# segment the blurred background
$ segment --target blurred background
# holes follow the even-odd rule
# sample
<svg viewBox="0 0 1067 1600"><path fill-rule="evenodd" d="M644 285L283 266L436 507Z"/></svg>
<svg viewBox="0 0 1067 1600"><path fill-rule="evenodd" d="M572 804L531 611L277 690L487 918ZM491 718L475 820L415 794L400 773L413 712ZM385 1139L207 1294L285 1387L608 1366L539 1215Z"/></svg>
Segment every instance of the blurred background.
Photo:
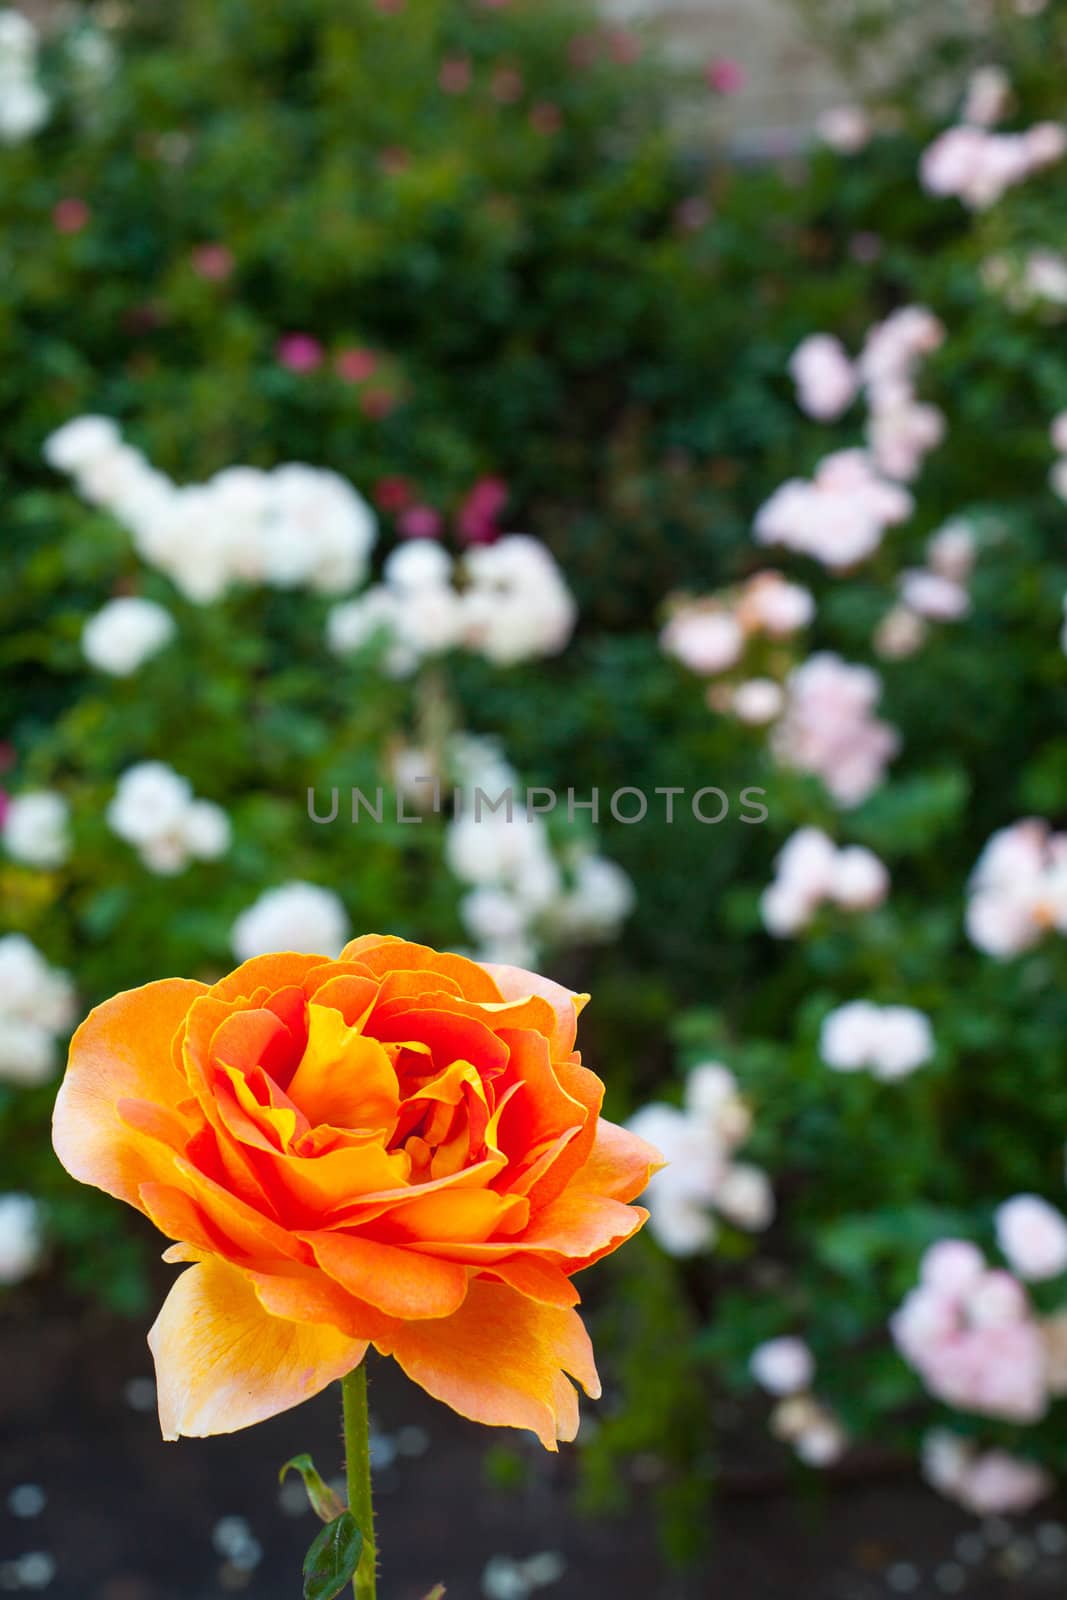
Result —
<svg viewBox="0 0 1067 1600"><path fill-rule="evenodd" d="M542 969L592 996L581 1039L615 1119L634 1123L672 1159L649 1193L650 1228L582 1285L606 1388L563 1457L463 1423L380 1362L371 1379L386 1596L415 1600L440 1579L453 1600L585 1595L847 1599L1061 1594L1067 1574L1067 1232L1064 1160L1067 1131L1067 507L1067 10L1060 0L658 0L200 0L41 4L0 11L0 465L3 525L0 920L0 1588L79 1600L188 1600L293 1594L314 1521L275 1472L298 1449L341 1466L333 1395L244 1436L161 1445L145 1332L172 1276L142 1219L67 1180L50 1151L49 1115L72 1027L111 992L173 973L209 979L272 948L335 951L371 929ZM474 786L517 794L515 814L474 817L449 798ZM381 820L351 820L351 790L384 795ZM535 786L560 802L528 818L521 797Z"/></svg>

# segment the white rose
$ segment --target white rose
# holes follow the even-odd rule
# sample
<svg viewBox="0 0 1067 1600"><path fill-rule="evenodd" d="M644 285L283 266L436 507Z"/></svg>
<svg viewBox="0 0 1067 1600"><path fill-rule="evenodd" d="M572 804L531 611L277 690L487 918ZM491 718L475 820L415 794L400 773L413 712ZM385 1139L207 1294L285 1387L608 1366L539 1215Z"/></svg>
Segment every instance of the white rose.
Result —
<svg viewBox="0 0 1067 1600"><path fill-rule="evenodd" d="M320 954L336 960L349 937L349 921L340 898L330 890L303 882L294 882L265 892L237 918L231 931L231 943L239 960L244 961L255 956L280 951Z"/></svg>
<svg viewBox="0 0 1067 1600"><path fill-rule="evenodd" d="M32 866L53 867L61 865L68 857L70 846L68 829L69 809L65 800L59 794L49 791L31 791L15 797L11 801L4 819L2 832L6 849L13 859Z"/></svg>
<svg viewBox="0 0 1067 1600"><path fill-rule="evenodd" d="M175 636L176 628L170 613L153 601L138 597L124 597L110 601L86 623L82 633L82 650L91 666L115 676L130 676L147 660L161 650Z"/></svg>

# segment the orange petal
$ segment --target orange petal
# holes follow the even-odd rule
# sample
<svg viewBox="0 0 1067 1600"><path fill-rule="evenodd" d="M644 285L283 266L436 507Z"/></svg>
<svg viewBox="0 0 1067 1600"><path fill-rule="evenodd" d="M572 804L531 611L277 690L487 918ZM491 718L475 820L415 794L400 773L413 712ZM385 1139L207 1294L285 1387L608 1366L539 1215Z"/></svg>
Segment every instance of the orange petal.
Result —
<svg viewBox="0 0 1067 1600"><path fill-rule="evenodd" d="M529 1217L529 1204L524 1197L497 1193L491 1190L457 1187L427 1194L428 1185L413 1189L414 1198L393 1208L378 1219L377 1233L387 1232L391 1241L419 1246L425 1240L440 1245L454 1243L461 1248L455 1259L463 1260L462 1248L472 1241L482 1241L499 1232L514 1233L525 1226ZM443 1250L440 1254L449 1255L451 1251Z"/></svg>
<svg viewBox="0 0 1067 1600"><path fill-rule="evenodd" d="M553 1055L566 1055L573 1050L577 1032L577 1018L589 999L589 995L576 993L550 979L517 967L483 962L483 970L492 978L505 1000L515 1000L537 994L549 1002L556 1016L557 1027L551 1041Z"/></svg>
<svg viewBox="0 0 1067 1600"><path fill-rule="evenodd" d="M462 1265L421 1255L417 1248L400 1248L359 1236L319 1230L301 1235L312 1246L317 1262L327 1274L351 1294L390 1316L403 1319L439 1318L449 1316L460 1307L467 1292L468 1272Z"/></svg>
<svg viewBox="0 0 1067 1600"><path fill-rule="evenodd" d="M327 1324L351 1338L365 1341L384 1334L391 1329L392 1321L375 1308L358 1300L317 1268L287 1273L267 1273L245 1267L245 1272L252 1282L259 1302L272 1316L300 1324Z"/></svg>
<svg viewBox="0 0 1067 1600"><path fill-rule="evenodd" d="M389 936L366 935L351 942L341 953L341 961L358 961L379 977L395 971L418 970L442 974L455 980L464 996L475 1001L499 1001L502 996L488 969L462 956L436 950Z"/></svg>
<svg viewBox="0 0 1067 1600"><path fill-rule="evenodd" d="M189 1098L189 1086L172 1062L171 1043L194 1000L206 991L204 984L173 978L121 993L92 1011L73 1036L66 1075L58 1093L53 1119L53 1143L60 1161L73 1176L138 1207L140 1183L157 1176L158 1144L131 1128L118 1114L118 1101L134 1100L172 1109Z"/></svg>
<svg viewBox="0 0 1067 1600"><path fill-rule="evenodd" d="M147 1338L155 1361L161 1430L166 1440L231 1432L254 1424L303 1402L352 1370L362 1360L367 1345L323 1324L303 1324L271 1316L264 1308L247 1276L218 1259L208 1259L185 1270L174 1284Z"/></svg>
<svg viewBox="0 0 1067 1600"><path fill-rule="evenodd" d="M270 994L289 987L302 985L305 975L314 968L323 966L327 960L324 956L289 952L280 952L255 957L247 961L211 988L211 994L219 1000L230 1001L253 997L258 989L266 990Z"/></svg>
<svg viewBox="0 0 1067 1600"><path fill-rule="evenodd" d="M573 1176L573 1187L592 1192L619 1201L630 1201L645 1191L651 1176L665 1165L664 1157L655 1147L621 1127L600 1117L597 1124L595 1142L586 1164Z"/></svg>
<svg viewBox="0 0 1067 1600"><path fill-rule="evenodd" d="M558 1266L530 1254L522 1256L517 1255L501 1261L486 1269L491 1277L498 1278L530 1299L546 1304L567 1307L578 1305L581 1297L571 1281Z"/></svg>
<svg viewBox="0 0 1067 1600"><path fill-rule="evenodd" d="M288 1094L313 1126L326 1123L336 1127L378 1129L390 1133L395 1125L399 1101L399 1085L390 1057L380 1042L349 1026L340 1011L312 1002L308 1009L309 1027L306 1051L288 1086Z"/></svg>
<svg viewBox="0 0 1067 1600"><path fill-rule="evenodd" d="M483 1424L531 1429L547 1449L555 1451L557 1439L574 1439L578 1424L577 1395L565 1374L570 1373L593 1398L600 1393L591 1344L581 1319L572 1309L534 1303L507 1285L475 1279L461 1308L446 1320L406 1323L375 1345L385 1354L392 1354L410 1379L464 1416Z"/></svg>

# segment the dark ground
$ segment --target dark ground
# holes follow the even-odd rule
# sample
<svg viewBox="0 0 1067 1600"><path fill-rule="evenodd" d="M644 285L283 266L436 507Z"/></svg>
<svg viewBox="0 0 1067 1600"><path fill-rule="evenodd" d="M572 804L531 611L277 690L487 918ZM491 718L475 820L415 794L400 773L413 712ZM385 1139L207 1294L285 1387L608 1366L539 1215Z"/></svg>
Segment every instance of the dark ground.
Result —
<svg viewBox="0 0 1067 1600"><path fill-rule="evenodd" d="M1054 1503L1023 1523L977 1525L910 1479L873 1480L834 1488L820 1505L801 1504L781 1493L727 1497L719 1501L717 1543L705 1571L682 1578L663 1568L646 1518L596 1523L577 1518L568 1503L566 1450L556 1462L532 1445L530 1481L515 1493L488 1487L482 1464L484 1445L501 1437L464 1422L408 1384L392 1365L381 1361L372 1375L372 1407L378 1426L411 1445L413 1426L429 1437L424 1453L404 1455L378 1476L382 1600L420 1600L435 1580L446 1583L449 1600L479 1600L489 1558L560 1550L567 1561L562 1578L536 1593L561 1600L890 1600L898 1594L929 1600L960 1593L970 1600L1016 1600L1067 1595L1067 1507ZM56 1566L44 1592L49 1600L216 1600L230 1592L257 1600L300 1600L300 1560L318 1525L310 1514L285 1514L278 1503L277 1468L288 1456L309 1449L326 1475L340 1468L338 1401L333 1393L236 1437L163 1445L154 1413L131 1407L126 1385L151 1373L143 1326L88 1311L19 1303L0 1333L0 1409L5 1435L0 1467L0 1590L29 1592L12 1563L31 1551L48 1552ZM228 1567L213 1545L213 1532L223 1516L244 1517L262 1548L262 1558L249 1574ZM6 1505L13 1487L38 1484L48 1493L45 1509L33 1518L17 1518Z"/></svg>

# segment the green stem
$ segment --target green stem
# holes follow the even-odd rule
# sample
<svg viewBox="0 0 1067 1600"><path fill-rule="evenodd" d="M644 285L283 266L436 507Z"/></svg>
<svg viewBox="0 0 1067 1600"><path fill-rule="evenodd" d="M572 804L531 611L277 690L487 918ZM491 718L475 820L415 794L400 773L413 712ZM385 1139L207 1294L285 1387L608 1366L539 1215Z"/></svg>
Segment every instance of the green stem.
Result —
<svg viewBox="0 0 1067 1600"><path fill-rule="evenodd" d="M366 1366L362 1363L342 1380L343 1417L348 1505L363 1535L362 1556L353 1581L355 1600L376 1600L376 1581L377 1571L372 1499Z"/></svg>

